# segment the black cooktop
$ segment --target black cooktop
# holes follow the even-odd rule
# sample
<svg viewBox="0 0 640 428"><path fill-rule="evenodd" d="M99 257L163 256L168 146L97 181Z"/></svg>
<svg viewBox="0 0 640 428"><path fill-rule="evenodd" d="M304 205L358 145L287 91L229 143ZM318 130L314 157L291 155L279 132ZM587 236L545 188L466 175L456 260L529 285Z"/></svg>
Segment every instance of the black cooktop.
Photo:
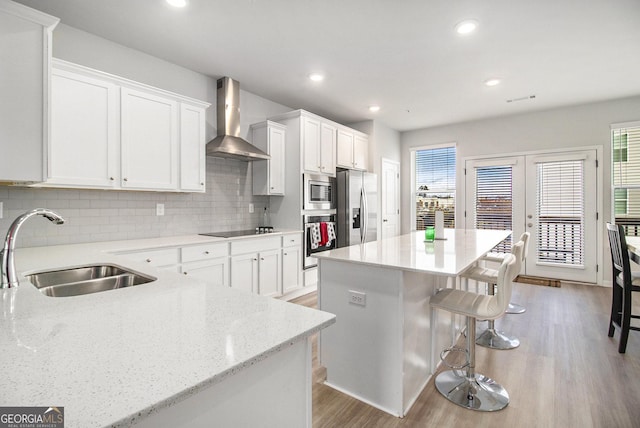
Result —
<svg viewBox="0 0 640 428"><path fill-rule="evenodd" d="M252 235L254 235L267 233L271 233L263 230L262 231L254 229L246 229L248 230L226 231L219 232L203 233L199 234L205 236L227 238ZM274 230L271 228L271 232Z"/></svg>

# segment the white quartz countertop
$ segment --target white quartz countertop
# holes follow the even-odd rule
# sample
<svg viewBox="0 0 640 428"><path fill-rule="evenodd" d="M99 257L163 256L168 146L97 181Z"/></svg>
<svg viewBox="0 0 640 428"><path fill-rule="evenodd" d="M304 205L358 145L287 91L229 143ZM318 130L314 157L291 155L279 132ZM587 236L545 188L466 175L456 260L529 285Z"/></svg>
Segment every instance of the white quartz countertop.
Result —
<svg viewBox="0 0 640 428"><path fill-rule="evenodd" d="M317 253L313 255L321 260L329 260L395 268L403 270L426 272L449 276L456 276L473 264L476 260L510 235L511 231L467 229L445 229L445 240L436 240L432 242L424 242L424 231L415 231L411 233L390 238Z"/></svg>
<svg viewBox="0 0 640 428"><path fill-rule="evenodd" d="M54 298L43 295L23 277L19 287L0 291L0 406L65 406L66 427L128 426L138 419L182 400L224 379L335 322L335 316L328 313L219 286L215 286L114 255L109 253L171 245L179 246L226 240L195 235L182 237L96 243L20 249L16 250L16 266L21 275L33 271L95 263L114 263L159 278L155 282L121 289L80 296Z"/></svg>

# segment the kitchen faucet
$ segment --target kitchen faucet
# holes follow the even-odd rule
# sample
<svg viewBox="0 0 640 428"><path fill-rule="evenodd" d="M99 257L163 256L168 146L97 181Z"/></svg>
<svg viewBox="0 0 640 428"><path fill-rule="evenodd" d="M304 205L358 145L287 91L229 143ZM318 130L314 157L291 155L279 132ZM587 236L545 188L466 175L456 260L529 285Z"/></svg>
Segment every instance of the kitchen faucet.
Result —
<svg viewBox="0 0 640 428"><path fill-rule="evenodd" d="M18 232L24 222L31 217L39 215L44 217L56 224L63 224L64 220L60 215L50 210L43 208L37 208L27 212L16 218L9 228L5 239L3 248L0 253L2 257L0 266L1 276L0 288L11 288L19 285L18 278L15 267L14 256L15 244Z"/></svg>

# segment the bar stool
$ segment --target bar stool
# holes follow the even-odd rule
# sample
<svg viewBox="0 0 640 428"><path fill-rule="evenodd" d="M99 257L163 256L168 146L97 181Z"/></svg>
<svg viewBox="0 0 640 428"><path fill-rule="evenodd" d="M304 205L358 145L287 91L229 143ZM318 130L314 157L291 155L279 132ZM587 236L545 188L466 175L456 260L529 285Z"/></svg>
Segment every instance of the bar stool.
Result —
<svg viewBox="0 0 640 428"><path fill-rule="evenodd" d="M508 314L521 314L527 311L525 307L516 303L510 302L506 311L504 311ZM530 234L529 232L524 232L520 237L520 241L524 242L524 249L522 259L523 265L528 255L528 246L529 242ZM492 255L488 254L481 258L481 260L486 261L501 263L504 257L504 254L500 254Z"/></svg>
<svg viewBox="0 0 640 428"><path fill-rule="evenodd" d="M510 336L503 332L495 330L495 320L489 320L488 326L486 330L478 336L476 343L481 346L484 346L493 349L504 350L513 349L519 346L520 342L518 338ZM479 266L472 266L460 275L465 280L471 279L480 282L484 282L488 284L488 294L493 295L498 276L498 270L488 268ZM517 274L521 270L524 248L524 243L521 241L513 245L511 255L516 256Z"/></svg>
<svg viewBox="0 0 640 428"><path fill-rule="evenodd" d="M437 390L450 401L464 408L481 411L494 411L501 410L509 404L509 396L507 390L492 379L480 374L475 373L475 341L476 319L494 319L503 316L511 296L512 283L519 271L517 256L507 253L498 271L497 278L497 293L493 295L486 295L450 288L439 290L430 300L431 307L446 310L453 313L466 316L467 340L467 361L465 365L442 372L434 379ZM442 355L448 351L460 350L454 347L443 351ZM465 368L465 374L458 374L458 370Z"/></svg>

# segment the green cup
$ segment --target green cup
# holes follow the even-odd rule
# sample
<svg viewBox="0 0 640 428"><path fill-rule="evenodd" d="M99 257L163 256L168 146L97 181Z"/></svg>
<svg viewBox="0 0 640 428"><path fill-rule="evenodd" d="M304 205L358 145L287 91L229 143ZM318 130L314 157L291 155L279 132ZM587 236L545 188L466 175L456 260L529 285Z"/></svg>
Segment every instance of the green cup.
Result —
<svg viewBox="0 0 640 428"><path fill-rule="evenodd" d="M435 231L434 227L430 226L427 226L425 229L425 241L431 242L434 241L435 237Z"/></svg>

